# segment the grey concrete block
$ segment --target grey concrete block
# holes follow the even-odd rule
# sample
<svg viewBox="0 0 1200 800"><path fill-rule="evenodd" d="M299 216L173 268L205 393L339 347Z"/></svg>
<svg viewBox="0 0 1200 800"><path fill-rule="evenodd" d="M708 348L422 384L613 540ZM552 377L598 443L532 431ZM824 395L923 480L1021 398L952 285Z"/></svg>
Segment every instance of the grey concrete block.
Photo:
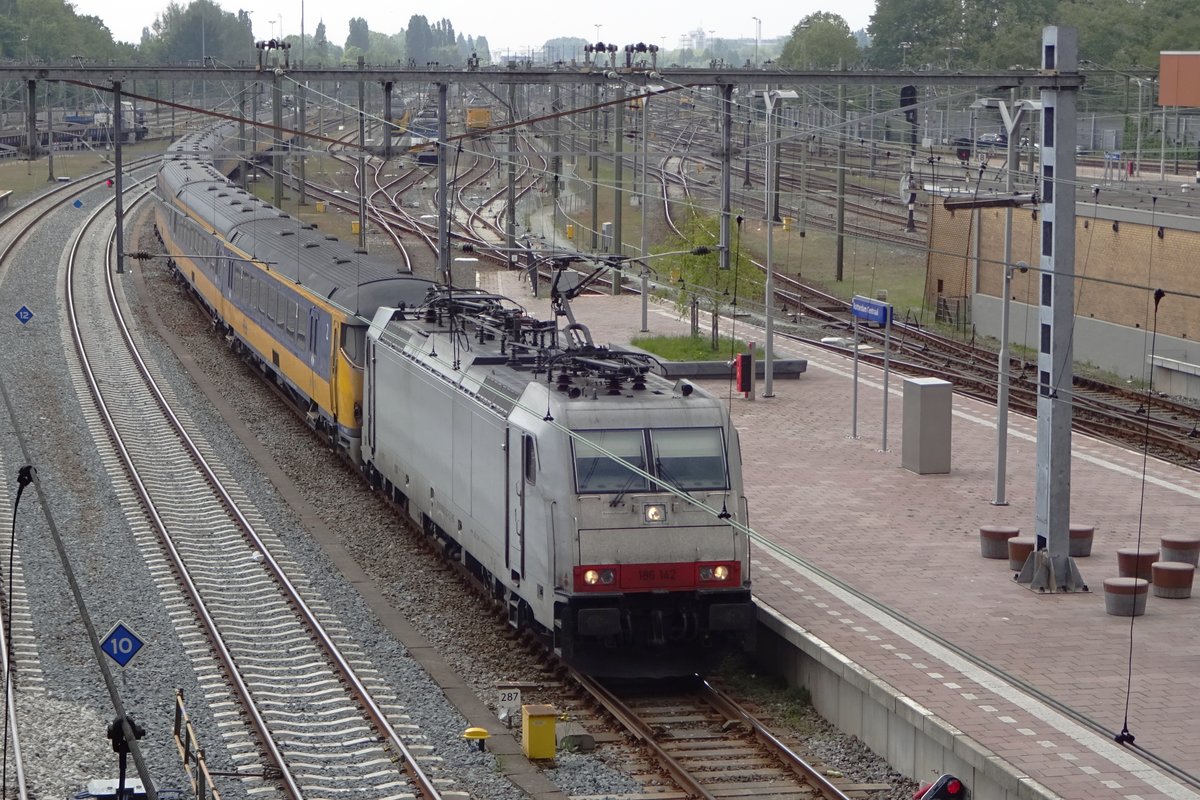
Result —
<svg viewBox="0 0 1200 800"><path fill-rule="evenodd" d="M889 728L889 719L891 715L888 709L875 702L868 700L863 707L863 731L860 738L869 748L878 753L886 753Z"/></svg>
<svg viewBox="0 0 1200 800"><path fill-rule="evenodd" d="M863 707L865 700L864 693L858 688L844 681L840 688L838 710L835 725L846 734L862 738L863 724Z"/></svg>
<svg viewBox="0 0 1200 800"><path fill-rule="evenodd" d="M556 737L558 749L579 752L590 752L595 749L595 741L593 735L586 731L581 723L575 722L561 722L556 727Z"/></svg>

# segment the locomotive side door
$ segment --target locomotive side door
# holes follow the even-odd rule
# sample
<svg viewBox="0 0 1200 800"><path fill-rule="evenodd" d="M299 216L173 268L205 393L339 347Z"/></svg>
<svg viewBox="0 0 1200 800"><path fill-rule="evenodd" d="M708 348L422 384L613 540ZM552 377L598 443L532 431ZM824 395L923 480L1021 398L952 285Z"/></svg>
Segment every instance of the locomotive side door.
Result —
<svg viewBox="0 0 1200 800"><path fill-rule="evenodd" d="M533 437L517 428L510 427L506 429L508 455L506 474L506 564L513 580L520 580L524 572L524 549L527 488L531 479L536 477L536 456Z"/></svg>

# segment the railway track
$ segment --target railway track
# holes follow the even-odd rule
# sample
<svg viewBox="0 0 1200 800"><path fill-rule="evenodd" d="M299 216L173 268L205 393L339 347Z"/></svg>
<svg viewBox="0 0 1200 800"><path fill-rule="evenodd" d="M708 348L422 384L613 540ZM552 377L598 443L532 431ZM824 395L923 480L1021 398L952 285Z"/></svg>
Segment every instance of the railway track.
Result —
<svg viewBox="0 0 1200 800"><path fill-rule="evenodd" d="M783 800L818 797L828 800L847 800L847 796L735 700L709 682L698 679L689 686L668 689L606 685L573 672L570 676L640 745L647 749L649 757L687 797L703 800L738 797L767 797Z"/></svg>
<svg viewBox="0 0 1200 800"><path fill-rule="evenodd" d="M276 793L293 799L349 792L358 797L412 796L431 799L464 795L447 788L451 781L434 772L436 760L386 686L372 677L370 664L322 599L311 597L307 580L244 494L191 429L188 418L173 410L173 391L156 377L156 367L141 357L137 339L125 322L121 287L113 285L111 261L95 264L96 253L111 254L112 231L99 231L100 208L77 235L68 263L65 300L78 359L74 381L95 439L111 441L113 468L127 471L131 501L141 505L146 519L130 519L148 560L162 560L177 577L179 587L159 585L160 592L184 592L224 676L212 688L230 684L242 714L248 720L261 764L242 762L247 791ZM229 720L227 736L245 735L242 721Z"/></svg>

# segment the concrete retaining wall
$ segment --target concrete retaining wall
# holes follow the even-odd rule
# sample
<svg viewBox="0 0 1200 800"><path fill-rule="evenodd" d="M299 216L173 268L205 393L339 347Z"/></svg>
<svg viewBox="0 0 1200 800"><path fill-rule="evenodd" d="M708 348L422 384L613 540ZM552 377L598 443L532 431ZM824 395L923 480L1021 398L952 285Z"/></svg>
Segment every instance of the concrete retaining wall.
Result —
<svg viewBox="0 0 1200 800"><path fill-rule="evenodd" d="M952 773L965 782L973 800L1062 800L1058 795L916 702L759 601L758 662L776 672L792 686L802 686L810 692L815 708L843 733L856 736L900 773L916 781L928 781L942 773Z"/></svg>

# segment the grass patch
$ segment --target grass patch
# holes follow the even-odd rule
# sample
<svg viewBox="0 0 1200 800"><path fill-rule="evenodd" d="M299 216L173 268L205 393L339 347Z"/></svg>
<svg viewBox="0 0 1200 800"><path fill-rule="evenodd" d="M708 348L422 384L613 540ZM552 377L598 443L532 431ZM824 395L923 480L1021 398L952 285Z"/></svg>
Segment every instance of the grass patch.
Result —
<svg viewBox="0 0 1200 800"><path fill-rule="evenodd" d="M21 200L55 185L54 181L49 180L49 160L44 152L40 157L32 161L21 158L9 158L0 163L0 189L13 190L13 201ZM53 158L53 170L55 177L81 178L86 175L112 170L113 151L84 149L76 151L55 151ZM126 167L134 160L163 152L167 143L163 141L149 141L123 146L123 160Z"/></svg>
<svg viewBox="0 0 1200 800"><path fill-rule="evenodd" d="M766 710L779 722L801 735L813 732L816 726L814 722L815 711L809 691L803 687L789 687L781 678L759 674L742 656L732 656L724 661L719 671L720 680L736 694L749 699Z"/></svg>
<svg viewBox="0 0 1200 800"><path fill-rule="evenodd" d="M735 352L744 352L747 344L739 339L731 339L727 337L719 337L717 350L713 350L710 336L646 336L633 338L630 343L665 360L674 361L725 361Z"/></svg>

